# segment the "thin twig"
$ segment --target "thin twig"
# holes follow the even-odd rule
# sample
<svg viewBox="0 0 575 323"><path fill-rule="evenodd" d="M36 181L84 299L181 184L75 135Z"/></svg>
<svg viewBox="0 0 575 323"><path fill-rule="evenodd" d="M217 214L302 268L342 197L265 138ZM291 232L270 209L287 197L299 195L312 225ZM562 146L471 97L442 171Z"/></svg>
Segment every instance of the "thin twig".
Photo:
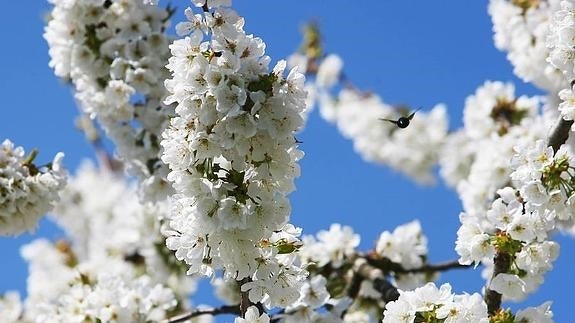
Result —
<svg viewBox="0 0 575 323"><path fill-rule="evenodd" d="M239 305L233 305L231 306L227 305L218 308L211 309L199 310L194 311L175 316L164 321L164 323L173 323L184 322L194 317L205 315L210 315L214 316L222 314L231 314L240 315Z"/></svg>
<svg viewBox="0 0 575 323"><path fill-rule="evenodd" d="M454 260L446 261L441 263L433 264L426 264L416 268L408 269L402 267L401 264L395 263L386 258L382 257L373 253L370 253L365 257L369 264L381 270L385 273L389 272L400 273L430 273L441 272L450 270L455 269L465 269L471 267L470 265L463 265L458 262L458 260Z"/></svg>

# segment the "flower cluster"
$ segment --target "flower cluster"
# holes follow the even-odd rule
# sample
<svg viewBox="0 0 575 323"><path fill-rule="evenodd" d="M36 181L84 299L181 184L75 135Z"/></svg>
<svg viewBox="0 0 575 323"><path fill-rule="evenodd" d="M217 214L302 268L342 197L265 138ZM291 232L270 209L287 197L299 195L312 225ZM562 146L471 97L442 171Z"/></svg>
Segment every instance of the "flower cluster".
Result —
<svg viewBox="0 0 575 323"><path fill-rule="evenodd" d="M450 284L444 284L439 288L433 283L429 283L412 291L400 291L400 296L398 300L388 303L385 309L383 323L437 322L469 322L488 323L487 306L480 295L476 293L471 295L467 294L457 295L453 295Z"/></svg>
<svg viewBox="0 0 575 323"><path fill-rule="evenodd" d="M166 92L162 84L168 75L164 66L169 54L168 44L169 40L164 33L171 10L143 4L142 1L126 0L110 1L100 0L51 0L54 6L44 36L49 46L50 64L56 75L71 82L75 88L75 96L84 112L99 121L108 135L115 143L120 156L132 172L145 181L142 187L148 198L161 199L171 190L165 179L168 170L159 160L161 133L168 123L169 116L173 115L173 109L162 102Z"/></svg>
<svg viewBox="0 0 575 323"><path fill-rule="evenodd" d="M512 162L513 172L511 176L519 190L527 211L540 213L542 218L549 224L542 229L550 230L555 228L555 221L571 224L575 218L575 158L568 145L562 145L556 153L542 139L532 143L515 146L516 153Z"/></svg>
<svg viewBox="0 0 575 323"><path fill-rule="evenodd" d="M66 173L62 166L63 153L57 153L52 162L44 166L35 165L34 160L38 151L32 151L28 156L22 147L17 147L9 140L4 140L0 146L0 235L15 235L35 228L41 216L52 209L54 205L59 199L58 192L64 188L66 181Z"/></svg>
<svg viewBox="0 0 575 323"><path fill-rule="evenodd" d="M384 314L383 323L441 322L449 323L468 322L476 322L480 323L495 322L534 323L552 323L553 314L550 310L550 301L536 307L531 307L518 311L514 316L509 310L501 311L491 318L488 317L487 306L480 294L453 294L449 284L443 284L438 288L434 283L429 283L412 291L400 291L400 296L398 300L387 304Z"/></svg>
<svg viewBox="0 0 575 323"><path fill-rule="evenodd" d="M297 300L305 271L293 263L295 257L291 255L301 244L297 238L299 231L289 224L290 206L287 195L294 190L294 178L299 175L298 160L304 155L297 148L294 132L299 129L303 121L300 114L304 107L303 76L294 69L284 78L285 61L279 62L270 73L268 66L270 58L264 54L265 45L261 39L245 33L243 29L244 20L232 10L215 1L208 1L202 14L194 14L191 8L186 9L187 22L179 23L176 28L185 38L174 41L170 46L172 55L167 66L173 76L164 83L170 94L164 102L176 105L176 116L163 134L163 160L171 169L168 176L177 194L172 196L173 206L166 231L168 248L175 250L176 257L189 265L188 274L213 275L215 270L223 269L226 279L243 280L242 291L248 292L251 301L284 306ZM204 4L195 0L196 6Z"/></svg>
<svg viewBox="0 0 575 323"><path fill-rule="evenodd" d="M380 119L396 119L402 116L406 116L413 112L403 108L397 109L383 102L380 97L372 93L363 93L349 86L342 88L337 95L331 94L343 83L342 76L343 61L339 56L332 54L320 58L314 53L321 51L314 42L303 45L309 51L305 55L297 53L290 56L290 64L308 73L313 81L305 85L310 94L307 101L306 116L317 101L322 118L335 124L343 136L352 140L356 151L367 161L385 165L397 170L421 183L431 183L435 180L432 171L439 157L439 152L447 135L448 125L445 105L437 104L430 112L418 111L406 129L400 129ZM308 33L314 34L318 32L312 25Z"/></svg>
<svg viewBox="0 0 575 323"><path fill-rule="evenodd" d="M554 15L550 25L550 31L547 40L547 45L550 49L550 53L547 60L553 66L562 72L566 80L572 84L575 79L575 55L573 34L575 33L575 16L574 14L575 2L569 0L561 1L560 6ZM559 107L562 117L567 120L575 120L575 95L571 86L564 86L562 90L558 93L562 102ZM571 130L575 130L574 126Z"/></svg>
<svg viewBox="0 0 575 323"><path fill-rule="evenodd" d="M375 250L377 255L385 258L396 264L400 265L402 269L413 269L421 267L426 263L427 253L427 237L423 234L420 222L416 220L397 227L393 232L385 231L381 234L376 244ZM424 274L402 273L395 273L394 277L396 285L400 288L407 289L412 289L422 285L434 277L429 277Z"/></svg>
<svg viewBox="0 0 575 323"><path fill-rule="evenodd" d="M466 264L482 262L490 266L496 253L503 254L507 260L505 267L490 280L489 289L495 291L509 299L520 300L533 291L543 282L543 275L552 268L553 261L557 258L559 250L558 244L547 240L549 225L548 220L542 214L525 210L514 188L507 187L497 191L501 197L493 202L492 206L487 212L487 221L480 221L477 217L461 214L462 225L458 232L458 238L456 244L456 251L461 255L460 262Z"/></svg>
<svg viewBox="0 0 575 323"><path fill-rule="evenodd" d="M319 267L322 267L329 263L334 267L340 267L343 263L346 257L350 257L356 252L356 248L360 242L360 236L353 232L352 228L348 226L342 226L339 224L331 224L329 231L323 230L316 234L317 239L313 236L307 235L302 238L303 245L299 252L299 257L306 263L313 263Z"/></svg>
<svg viewBox="0 0 575 323"><path fill-rule="evenodd" d="M195 289L195 279L185 275L185 270L166 247L164 239L161 235L159 217L166 213L169 208L161 204L139 204L136 187L129 184L118 174L105 170L97 170L90 164L84 164L61 193L61 201L54 209L53 219L65 230L71 241L60 241L53 243L39 238L22 249L22 255L29 265L27 297L20 315L24 322L71 322L80 317L95 321L138 322L156 321L167 318L190 307L187 299Z"/></svg>
<svg viewBox="0 0 575 323"><path fill-rule="evenodd" d="M344 136L353 140L355 149L366 161L387 165L409 176L422 183L429 183L433 182L432 170L438 159L440 150L447 134L447 122L446 109L444 105L437 105L428 113L421 111L417 112L417 117L412 119L410 125L405 129L399 129L393 125L381 120L382 118L396 119L402 115L407 115L412 112L407 110L397 111L385 103L375 94L363 94L351 89L341 89L336 98L326 95L322 96L319 103L322 116L328 121L336 124L339 130Z"/></svg>
<svg viewBox="0 0 575 323"><path fill-rule="evenodd" d="M165 246L165 240L160 231L160 221L169 211L168 203L140 203L134 186L127 183L122 179L121 175L105 169L97 169L90 163L83 163L75 176L61 195L61 202L55 207L53 219L66 231L73 247L74 253L78 255L78 261L88 261L105 269L112 258L124 261L150 276L154 282L167 284L178 296L185 298L196 287L192 279L184 275L186 269L177 265L177 261Z"/></svg>
<svg viewBox="0 0 575 323"><path fill-rule="evenodd" d="M488 81L478 88L475 93L467 98L464 109L464 127L450 135L446 141L440 162L442 176L451 185L455 187L462 201L465 212L474 216L482 218L494 199L496 190L509 185L509 176L512 171L509 167L509 162L514 154L513 147L521 141L528 141L543 138L552 122L547 116L539 113L542 98L535 97L515 96L513 85L509 83L495 82Z"/></svg>
<svg viewBox="0 0 575 323"><path fill-rule="evenodd" d="M144 276L135 279L131 277L127 278L111 274L100 274L96 277L89 277L82 275L70 283L69 289L55 300L55 304L40 304L40 309L35 322L77 322L82 321L105 322L157 322L168 318L171 311L175 309L177 302L171 290L159 284L151 284L149 278Z"/></svg>
<svg viewBox="0 0 575 323"><path fill-rule="evenodd" d="M120 259L110 258L104 266L90 261L80 262L68 243L60 242L54 245L45 240L36 240L22 249L22 255L30 264L30 277L28 281L28 297L25 303L26 310L24 314L25 321L36 322L65 322L86 321L144 322L155 321L167 318L176 308L178 301L172 290L159 283L155 283L148 275L140 275L135 268Z"/></svg>
<svg viewBox="0 0 575 323"><path fill-rule="evenodd" d="M547 43L548 31L554 13L559 7L561 0L540 1L536 0L524 0L520 1L510 0L489 0L489 13L492 19L495 45L499 49L507 52L507 57L514 67L515 74L527 82L531 82L537 86L553 94L568 85L560 70L550 65L545 61L551 56Z"/></svg>

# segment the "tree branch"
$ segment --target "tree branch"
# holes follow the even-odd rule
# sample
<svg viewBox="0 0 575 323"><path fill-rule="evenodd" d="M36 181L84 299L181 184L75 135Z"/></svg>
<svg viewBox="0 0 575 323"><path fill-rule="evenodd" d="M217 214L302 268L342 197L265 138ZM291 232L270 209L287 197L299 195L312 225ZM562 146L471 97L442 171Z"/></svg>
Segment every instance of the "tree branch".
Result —
<svg viewBox="0 0 575 323"><path fill-rule="evenodd" d="M403 273L430 273L446 271L453 269L463 269L470 268L470 265L464 265L460 264L457 260L446 261L441 263L435 264L426 264L422 266L417 268L407 269L403 268L400 264L395 263L388 259L380 256L373 253L366 255L365 257L369 264L381 270L386 273L388 272Z"/></svg>
<svg viewBox="0 0 575 323"><path fill-rule="evenodd" d="M463 269L470 268L472 265L464 265L459 263L458 260L453 260L447 261L441 263L433 264L426 264L418 268L410 269L397 270L396 273L430 273L446 271L453 269Z"/></svg>
<svg viewBox="0 0 575 323"><path fill-rule="evenodd" d="M203 315L210 315L214 316L222 314L233 314L238 315L240 314L240 310L238 305L226 305L218 308L202 310L198 310L182 314L168 319L163 322L166 323L173 323L184 322L191 319L191 318Z"/></svg>
<svg viewBox="0 0 575 323"><path fill-rule="evenodd" d="M572 124L573 125L574 120L566 120L561 117L548 139L548 146L551 146L556 153L562 144L564 144L568 138Z"/></svg>
<svg viewBox="0 0 575 323"><path fill-rule="evenodd" d="M508 253L504 252L498 251L494 258L494 268L491 280L501 273L506 273L511 265L511 257ZM501 301L502 295L497 292L492 290L487 287L486 292L484 298L488 308L488 312L490 316L495 314L501 305Z"/></svg>

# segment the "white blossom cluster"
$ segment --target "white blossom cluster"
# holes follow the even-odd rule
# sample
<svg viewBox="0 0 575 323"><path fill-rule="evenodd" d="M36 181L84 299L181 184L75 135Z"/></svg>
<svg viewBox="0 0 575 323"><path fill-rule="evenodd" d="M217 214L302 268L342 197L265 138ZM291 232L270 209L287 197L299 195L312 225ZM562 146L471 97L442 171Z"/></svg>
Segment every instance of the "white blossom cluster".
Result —
<svg viewBox="0 0 575 323"><path fill-rule="evenodd" d="M63 189L66 183L66 173L62 165L63 153L57 153L52 162L44 166L34 165L35 151L26 156L23 147L16 147L10 140L5 139L0 146L0 235L16 235L28 230L35 229L39 220L46 212L50 211L59 199L58 193Z"/></svg>
<svg viewBox="0 0 575 323"><path fill-rule="evenodd" d="M169 56L168 39L164 33L170 14L169 10L143 4L141 0L50 0L54 6L44 36L49 45L50 65L58 77L71 81L75 89L75 96L83 111L92 118L96 118L115 144L119 154L130 170L144 181L142 188L148 198L163 199L171 190L165 179L167 168L159 160L160 148L159 144L161 133L168 123L169 116L173 115L173 108L164 104L162 100L166 93L163 83L168 74L164 66Z"/></svg>
<svg viewBox="0 0 575 323"><path fill-rule="evenodd" d="M26 322L68 322L83 321L122 322L146 322L163 320L189 308L187 299L195 289L195 281L185 274L185 270L165 246L164 238L160 233L159 217L167 212L167 207L160 204L139 204L136 186L127 184L122 177L109 171L96 169L90 164L83 164L78 173L61 193L61 200L54 210L54 218L67 233L70 242L61 241L54 244L42 239L37 240L22 248L22 255L29 265L27 295L24 304L20 304L19 320ZM14 314L17 310L16 303L10 303Z"/></svg>
<svg viewBox="0 0 575 323"><path fill-rule="evenodd" d="M434 181L432 170L438 159L440 150L446 137L448 128L446 110L445 106L440 104L435 106L430 112L418 111L417 116L411 120L409 127L400 129L390 123L380 120L381 118L396 119L401 116L394 108L386 104L375 94L365 95L350 89L341 89L336 98L324 95L319 102L321 114L326 120L335 123L342 135L353 140L355 151L368 161L386 165L407 175L421 183L430 183ZM404 116L408 115L412 111L405 111Z"/></svg>
<svg viewBox="0 0 575 323"><path fill-rule="evenodd" d="M573 36L575 33L575 16L574 12L575 6L575 2L567 0L561 1L559 10L556 11L551 22L549 35L547 39L547 45L550 49L550 53L547 61L553 66L562 72L565 78L572 86L566 86L559 92L559 96L562 101L559 107L562 117L567 120L575 120L575 95L573 91L572 85L575 78L575 48L574 50L575 41ZM574 125L571 130L575 130Z"/></svg>
<svg viewBox="0 0 575 323"><path fill-rule="evenodd" d="M541 1L537 0L490 0L488 9L492 19L495 45L499 49L507 52L507 57L513 66L515 74L525 81L530 82L552 94L556 93L568 84L560 71L556 67L549 65L546 61L550 56L547 40L550 24L555 11L560 7L560 0Z"/></svg>
<svg viewBox="0 0 575 323"><path fill-rule="evenodd" d="M496 190L509 185L511 171L509 163L514 154L513 147L522 141L528 142L532 140L543 138L554 121L544 114L540 114L541 98L537 97L515 96L513 84L509 83L487 81L477 89L474 95L469 96L466 100L463 113L464 124L463 128L449 135L444 146L440 162L440 172L446 182L455 187L462 201L465 212L476 217L482 218L494 199Z"/></svg>
<svg viewBox="0 0 575 323"><path fill-rule="evenodd" d="M340 322L344 311L343 322L369 322L381 317L385 303L381 289L376 289L376 280L385 280L392 279L393 286L408 290L424 285L427 281L437 278L433 275L399 272L395 272L393 268L399 266L404 270L419 268L426 264L427 250L427 240L418 221L413 221L398 227L392 232L386 231L381 234L373 251L364 255L356 249L361 239L350 227L332 224L329 230L322 230L314 236L306 236L302 237L303 245L298 253L301 261L308 266L310 276L304 285L299 302L286 309L281 322L317 321L326 322ZM363 277L357 293L357 299L349 299L343 291L350 287L351 272L362 272ZM381 268L374 267L368 263L367 258L382 263ZM305 296L308 290L312 291L311 296ZM327 305L328 311L320 310Z"/></svg>
<svg viewBox="0 0 575 323"><path fill-rule="evenodd" d="M492 265L492 260L497 251L507 253L511 259L509 268L495 276L488 287L509 299L519 300L535 290L543 281L543 275L552 268L553 261L557 258L559 250L558 244L548 240L551 232L564 226L568 228L572 226L574 217L573 198L574 193L573 186L574 178L572 154L563 145L556 154L542 139L532 144L525 142L514 147L515 154L512 161L510 178L518 189L507 187L497 190L499 197L494 201L484 217L463 213L460 217L462 225L458 232L458 238L456 242L456 250L459 254L461 263L468 264L481 262Z"/></svg>
<svg viewBox="0 0 575 323"><path fill-rule="evenodd" d="M526 143L515 147L516 153L512 161L513 172L511 176L522 198L527 212L539 213L547 224L539 229L546 229L550 231L556 227L555 223L564 223L570 227L575 219L575 157L568 145L564 144L555 153L542 139L532 143ZM542 237L538 233L537 237Z"/></svg>
<svg viewBox="0 0 575 323"><path fill-rule="evenodd" d="M417 111L417 117L411 120L409 127L400 130L392 124L379 119L396 119L400 117L409 115L412 111L401 111L383 102L380 97L372 93L362 93L355 89L347 87L341 89L337 95L332 94L340 81L343 62L337 55L331 54L321 60L317 69L314 82L308 82L306 88L310 94L305 111L305 117L316 102L319 106L321 116L327 121L336 125L343 136L352 140L355 151L368 161L388 166L412 178L420 183L431 183L435 180L432 171L438 160L440 151L448 131L448 123L445 106L441 104L436 105L430 112ZM310 63L304 55L295 54L290 57L290 65L296 66L301 70L306 71Z"/></svg>
<svg viewBox="0 0 575 323"><path fill-rule="evenodd" d="M328 280L320 272L309 276L304 282L300 290L300 295L298 300L286 308L283 314L279 316L281 323L312 322L343 322L341 317L344 310L348 310L351 300L347 298L333 298L327 288ZM356 249L360 241L359 235L354 233L351 227L332 224L329 230L323 230L317 233L315 237L311 235L307 235L302 238L303 245L297 254L299 260L305 265L320 269L325 266L336 269L350 263L352 257L358 253ZM331 310L326 311L326 307Z"/></svg>
<svg viewBox="0 0 575 323"><path fill-rule="evenodd" d="M400 291L400 296L398 300L388 303L385 309L383 323L408 323L424 321L432 321L440 319L447 323L464 322L488 323L487 307L481 295L476 293L471 295L467 294L457 295L452 293L450 285L446 283L438 288L434 283L429 283L412 291Z"/></svg>
<svg viewBox="0 0 575 323"><path fill-rule="evenodd" d="M326 287L327 281L325 277L321 275L316 275L306 281L302 286L299 299L293 304L287 307L284 314L278 316L279 322L284 323L311 322L343 322L341 315L344 308L337 305L349 305L349 302L342 302L342 300L332 299ZM325 311L326 306L332 310Z"/></svg>
<svg viewBox="0 0 575 323"><path fill-rule="evenodd" d="M166 203L140 203L135 185L128 185L121 175L105 169L97 169L90 163L83 162L76 175L61 195L61 203L57 205L54 211L54 220L65 230L80 261L88 261L95 266L108 267L111 257L126 261L151 277L155 283L162 283L172 288L178 296L184 298L196 288L192 279L184 275L185 269L181 266L176 265L176 260L165 246L165 239L160 232L160 220L170 211Z"/></svg>
<svg viewBox="0 0 575 323"><path fill-rule="evenodd" d="M66 243L61 242L54 245L45 240L39 239L22 248L22 254L30 265L30 275L28 281L28 296L23 305L14 295L10 296L13 322L77 322L81 321L94 322L144 322L157 321L168 318L179 303L172 290L158 283L154 283L148 275L138 275L136 270L117 259L111 258L106 267L87 262L77 262L78 260Z"/></svg>
<svg viewBox="0 0 575 323"><path fill-rule="evenodd" d="M384 231L377 240L375 250L378 255L387 259L407 270L421 267L426 263L427 253L427 239L423 232L419 221L416 220L399 226L392 232ZM425 274L403 273L394 273L395 284L402 289L410 290L423 285L430 279L435 277L429 277Z"/></svg>
<svg viewBox="0 0 575 323"><path fill-rule="evenodd" d="M307 235L302 238L303 245L299 251L299 256L304 263L313 263L320 267L322 267L329 263L334 267L339 267L343 264L346 257L349 257L356 253L356 248L360 242L360 236L353 232L352 228L348 226L342 226L339 224L331 224L329 231L323 230L317 233L315 237L311 235Z"/></svg>
<svg viewBox="0 0 575 323"><path fill-rule="evenodd" d="M487 311L487 306L480 294L476 293L470 295L466 293L462 294L453 294L450 285L446 283L442 285L438 288L434 283L430 283L411 291L400 291L400 296L398 300L388 303L385 308L383 323L441 322L450 323L460 323L469 322L486 323L490 322ZM511 315L505 320L500 321L519 323L552 323L553 314L550 310L550 302L547 302L537 307L531 307L518 311L515 315Z"/></svg>
<svg viewBox="0 0 575 323"><path fill-rule="evenodd" d="M462 225L458 232L458 238L456 242L456 250L460 256L460 262L466 264L483 262L489 268L487 276L491 275L492 269L492 261L497 251L508 254L510 258L509 267L491 279L488 288L503 295L506 299L520 300L530 293L535 291L543 281L543 277L546 272L552 269L552 263L556 260L559 250L559 244L547 240L550 223L542 213L528 211L523 207L516 190L511 187L507 187L497 191L500 197L493 202L492 206L487 212L487 220L481 221L477 218L463 213L460 217Z"/></svg>
<svg viewBox="0 0 575 323"><path fill-rule="evenodd" d="M173 76L164 83L170 94L164 102L176 105L176 115L163 135L162 145L164 149L162 160L171 168L168 177L177 193L172 196L173 206L166 231L168 248L175 250L176 257L189 265L188 274L214 275L215 270L223 269L226 279L243 280L242 291L248 291L251 302L262 302L269 306L285 306L297 300L305 271L294 263L296 257L292 254L301 244L297 237L301 231L288 224L291 206L286 196L294 190L294 179L300 172L297 162L304 154L297 149L294 133L303 123L300 114L304 107L305 93L303 89L304 77L294 69L284 78L285 61L279 62L271 72L268 68L270 58L264 54L265 45L261 39L245 33L243 29L244 20L222 2L208 1L202 13L195 14L189 7L185 12L188 20L175 26L180 35L189 35L170 44L172 56L167 66ZM202 1L194 1L195 6L204 6Z"/></svg>
<svg viewBox="0 0 575 323"><path fill-rule="evenodd" d="M541 101L538 97L515 97L513 85L499 82L486 82L475 94L467 98L464 113L464 127L448 140L442 161L442 176L447 177L447 181L456 187L462 201L465 212L460 215L462 225L458 231L456 246L462 264L483 263L489 267L485 277L490 281L488 287L510 299L518 300L536 289L543 282L543 274L552 268L552 263L558 255L558 244L548 241L548 233L556 226L549 222L544 212L533 212L518 199L520 192L509 186L522 187L517 180L517 172L510 161L515 158L518 166L517 147L545 137L551 123L548 115L539 113ZM497 252L508 254L511 259L509 267L491 279L493 259ZM527 188L532 191L536 186L534 182ZM525 170L521 172L526 175L529 171ZM541 140L539 145L546 146Z"/></svg>

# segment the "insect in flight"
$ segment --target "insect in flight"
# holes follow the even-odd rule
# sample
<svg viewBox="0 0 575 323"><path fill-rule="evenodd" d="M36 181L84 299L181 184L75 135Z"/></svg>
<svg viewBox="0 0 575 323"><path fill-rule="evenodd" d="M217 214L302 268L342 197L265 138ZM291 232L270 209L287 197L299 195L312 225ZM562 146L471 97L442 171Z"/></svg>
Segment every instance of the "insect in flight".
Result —
<svg viewBox="0 0 575 323"><path fill-rule="evenodd" d="M416 112L420 110L422 108L419 108L406 117L405 116L398 118L400 119L395 120L383 118L381 118L378 120L387 121L393 123L399 127L400 128L407 128L405 127L409 126L410 122L413 118Z"/></svg>

